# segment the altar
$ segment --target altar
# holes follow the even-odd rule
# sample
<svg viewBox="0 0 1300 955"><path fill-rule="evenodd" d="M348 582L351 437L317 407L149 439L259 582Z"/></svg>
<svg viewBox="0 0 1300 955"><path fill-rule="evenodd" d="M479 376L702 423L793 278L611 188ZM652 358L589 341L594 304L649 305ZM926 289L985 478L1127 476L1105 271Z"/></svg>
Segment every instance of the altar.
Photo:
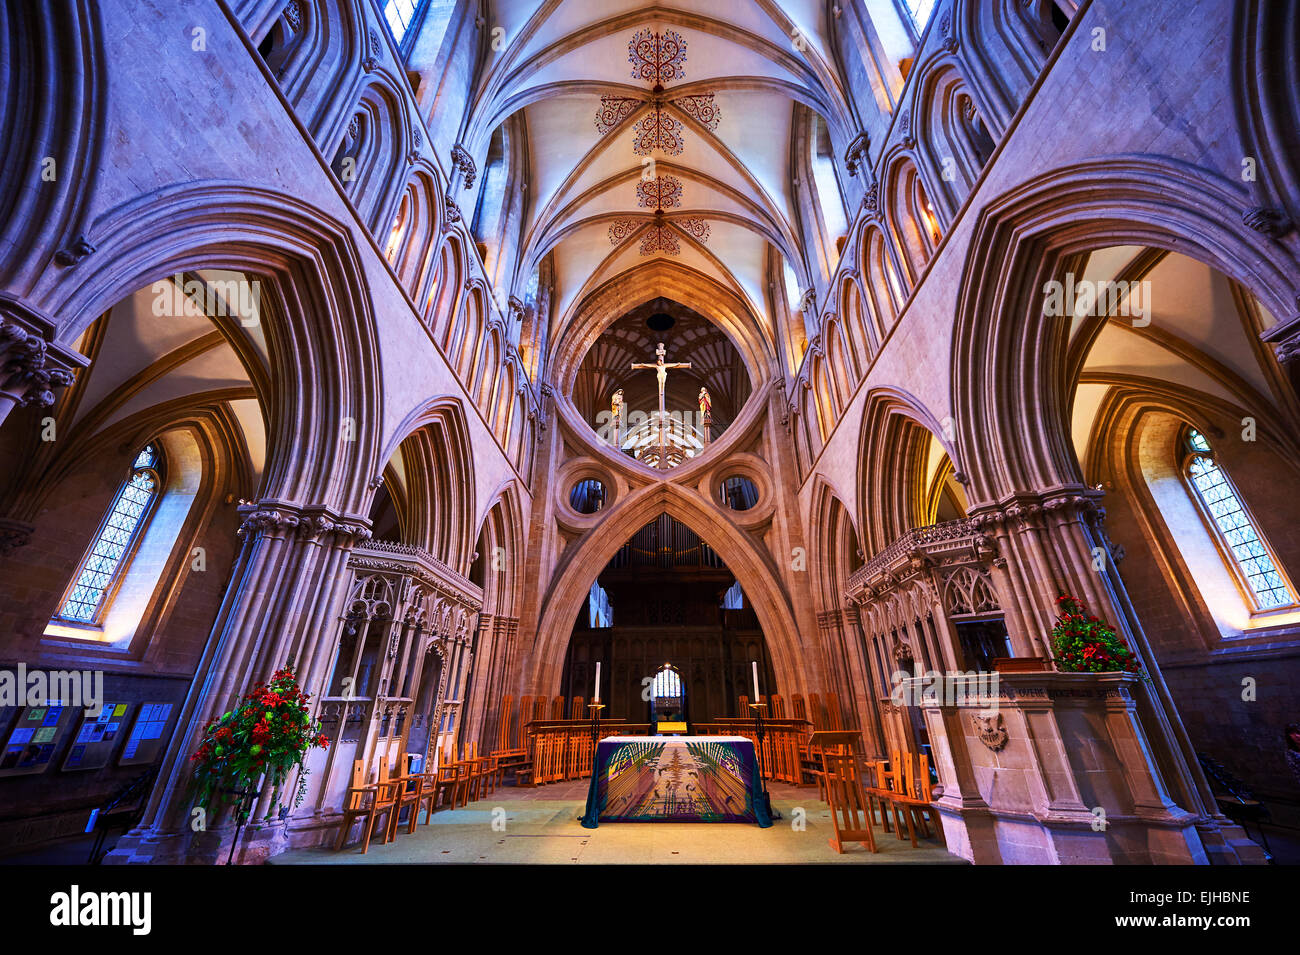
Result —
<svg viewBox="0 0 1300 955"><path fill-rule="evenodd" d="M612 736L598 742L582 827L595 829L600 822L662 821L669 822L752 822L765 829L773 825L765 801L753 741L743 737L711 736L643 737Z"/></svg>

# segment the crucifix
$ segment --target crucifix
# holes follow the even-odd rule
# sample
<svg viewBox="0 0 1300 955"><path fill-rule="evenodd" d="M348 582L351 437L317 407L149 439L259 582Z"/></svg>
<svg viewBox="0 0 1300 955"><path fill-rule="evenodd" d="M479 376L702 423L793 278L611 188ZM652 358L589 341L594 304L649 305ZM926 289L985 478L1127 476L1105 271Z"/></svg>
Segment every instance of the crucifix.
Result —
<svg viewBox="0 0 1300 955"><path fill-rule="evenodd" d="M664 344L659 342L656 351L657 363L631 363L632 370L644 369L656 369L658 384L659 406L658 432L659 436L659 458L658 467L663 470L666 466L666 444L664 427L666 415L665 404L665 393L667 370L674 368L691 368L691 363L666 363L664 359L666 352Z"/></svg>

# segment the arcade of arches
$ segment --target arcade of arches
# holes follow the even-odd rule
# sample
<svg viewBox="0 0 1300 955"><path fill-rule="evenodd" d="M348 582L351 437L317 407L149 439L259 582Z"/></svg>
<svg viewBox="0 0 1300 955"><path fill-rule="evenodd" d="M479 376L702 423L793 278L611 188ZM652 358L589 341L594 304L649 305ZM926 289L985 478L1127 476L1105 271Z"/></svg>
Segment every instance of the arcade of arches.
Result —
<svg viewBox="0 0 1300 955"><path fill-rule="evenodd" d="M305 799L240 843L245 861L334 842L353 773L522 746L528 718L581 719L602 666L607 720L698 723L744 717L754 663L772 715L859 733L867 756L926 755L947 852L975 862L1259 863L1263 839L1231 813L1230 796L1250 792L1282 830L1300 822L1300 450L1300 103L1294 95L1299 6L1258 0L790 0L436 0L219 0L203 5L51 1L2 7L5 161L0 181L0 668L100 672L116 721L97 725L72 708L0 705L0 843L31 846L81 831L87 813L146 773L139 819L107 861L209 861L231 849L233 823L190 831L190 759L205 725L290 661L331 743L310 753ZM1050 635L1068 593L1133 649L1142 674L1076 672ZM913 695L926 673L997 675L996 690L975 702Z"/></svg>

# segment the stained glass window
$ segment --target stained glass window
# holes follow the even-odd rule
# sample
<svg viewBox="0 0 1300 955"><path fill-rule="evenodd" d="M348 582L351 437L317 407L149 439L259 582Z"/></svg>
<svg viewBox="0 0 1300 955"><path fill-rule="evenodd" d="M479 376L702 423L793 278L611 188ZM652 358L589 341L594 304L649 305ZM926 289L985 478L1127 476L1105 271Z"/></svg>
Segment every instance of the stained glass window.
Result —
<svg viewBox="0 0 1300 955"><path fill-rule="evenodd" d="M1188 456L1185 467L1190 486L1203 509L1215 526L1238 573L1249 589L1258 610L1267 610L1296 603L1293 591L1276 566L1271 553L1229 479L1216 461L1207 439L1198 430L1188 428L1183 435Z"/></svg>
<svg viewBox="0 0 1300 955"><path fill-rule="evenodd" d="M105 600L119 576L126 567L157 495L160 484L160 457L154 446L150 445L140 451L133 463L131 473L119 491L93 543L84 557L56 619L88 624L96 624L105 608Z"/></svg>

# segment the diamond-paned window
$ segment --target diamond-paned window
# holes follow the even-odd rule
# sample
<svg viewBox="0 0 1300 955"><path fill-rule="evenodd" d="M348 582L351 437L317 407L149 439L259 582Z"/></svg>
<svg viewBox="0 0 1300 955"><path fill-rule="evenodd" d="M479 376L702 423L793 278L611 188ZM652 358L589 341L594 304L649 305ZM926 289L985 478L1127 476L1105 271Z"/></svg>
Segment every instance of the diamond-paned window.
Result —
<svg viewBox="0 0 1300 955"><path fill-rule="evenodd" d="M1230 556L1239 576L1249 589L1258 610L1269 610L1297 603L1294 592L1275 564L1271 553L1229 479L1217 463L1207 440L1198 430L1188 428L1184 434L1184 442L1188 455L1185 467L1190 486L1202 508L1218 531L1226 552Z"/></svg>
<svg viewBox="0 0 1300 955"><path fill-rule="evenodd" d="M131 473L119 491L94 541L84 557L56 619L86 624L97 624L105 607L107 597L127 565L142 532L161 483L160 458L154 446L150 445L140 451L133 463Z"/></svg>

